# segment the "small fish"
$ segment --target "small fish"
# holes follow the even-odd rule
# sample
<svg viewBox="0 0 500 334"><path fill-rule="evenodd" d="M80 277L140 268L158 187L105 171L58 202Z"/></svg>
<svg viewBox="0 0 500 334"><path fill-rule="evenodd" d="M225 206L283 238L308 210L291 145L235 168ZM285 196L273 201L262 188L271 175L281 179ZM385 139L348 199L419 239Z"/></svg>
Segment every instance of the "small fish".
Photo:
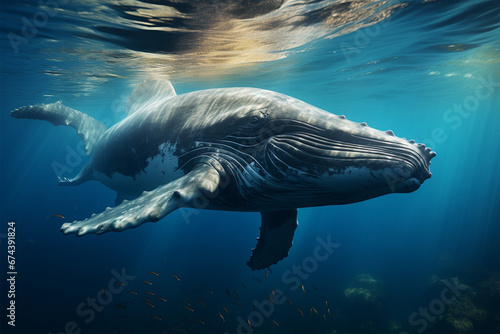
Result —
<svg viewBox="0 0 500 334"><path fill-rule="evenodd" d="M247 320L248 325L251 327L251 323L250 320Z"/></svg>
<svg viewBox="0 0 500 334"><path fill-rule="evenodd" d="M316 291L318 291L318 289L315 285L311 284L312 288Z"/></svg>
<svg viewBox="0 0 500 334"><path fill-rule="evenodd" d="M274 299L277 297L275 297L275 293L273 289L271 292L273 300Z"/></svg>
<svg viewBox="0 0 500 334"><path fill-rule="evenodd" d="M219 315L224 323L225 323L225 320L221 313L219 313Z"/></svg>
<svg viewBox="0 0 500 334"><path fill-rule="evenodd" d="M147 284L152 285L152 283L151 282L146 280L143 280L141 281Z"/></svg>
<svg viewBox="0 0 500 334"><path fill-rule="evenodd" d="M185 309L190 311L193 312L195 311L191 308L189 307L184 307Z"/></svg>
<svg viewBox="0 0 500 334"><path fill-rule="evenodd" d="M226 289L225 290L226 293L230 298L231 296L230 292Z"/></svg>
<svg viewBox="0 0 500 334"><path fill-rule="evenodd" d="M233 289L233 293L237 299L239 299L239 295L237 293L235 289Z"/></svg>
<svg viewBox="0 0 500 334"><path fill-rule="evenodd" d="M261 283L263 282L259 279L254 277L252 277L252 279L260 283Z"/></svg>
<svg viewBox="0 0 500 334"><path fill-rule="evenodd" d="M298 307L296 307L297 311L303 316L304 316L304 314L300 308Z"/></svg>
<svg viewBox="0 0 500 334"><path fill-rule="evenodd" d="M311 306L312 309L317 316L318 314L317 310L313 307Z"/></svg>
<svg viewBox="0 0 500 334"><path fill-rule="evenodd" d="M63 219L65 219L65 216L61 214L54 214L53 217L57 217Z"/></svg>
<svg viewBox="0 0 500 334"><path fill-rule="evenodd" d="M237 300L233 302L235 304L243 308L244 310L245 308L242 304L242 303Z"/></svg>
<svg viewBox="0 0 500 334"><path fill-rule="evenodd" d="M133 290L129 290L128 292L136 295L139 294L137 292Z"/></svg>
<svg viewBox="0 0 500 334"><path fill-rule="evenodd" d="M163 319L161 317L154 315L151 316L156 319L161 321Z"/></svg>
<svg viewBox="0 0 500 334"><path fill-rule="evenodd" d="M323 318L325 322L327 321L326 318L325 314L323 314Z"/></svg>
<svg viewBox="0 0 500 334"><path fill-rule="evenodd" d="M205 289L211 294L215 293L210 289L207 287L203 286L200 288Z"/></svg>
<svg viewBox="0 0 500 334"><path fill-rule="evenodd" d="M199 322L204 325L206 323L200 319L196 318L193 319Z"/></svg>
<svg viewBox="0 0 500 334"><path fill-rule="evenodd" d="M191 306L191 304L185 299L182 300L189 306Z"/></svg>
<svg viewBox="0 0 500 334"><path fill-rule="evenodd" d="M265 276L266 280L268 277L268 272L266 269Z"/></svg>
<svg viewBox="0 0 500 334"><path fill-rule="evenodd" d="M125 286L126 285L122 282L116 282L113 284L121 286Z"/></svg>
<svg viewBox="0 0 500 334"><path fill-rule="evenodd" d="M166 299L162 297L157 297L157 299L162 301L166 302Z"/></svg>
<svg viewBox="0 0 500 334"><path fill-rule="evenodd" d="M156 272L154 271L150 271L147 273L152 274L156 276L158 276L160 275Z"/></svg>
<svg viewBox="0 0 500 334"><path fill-rule="evenodd" d="M102 289L102 296L104 296L106 291L104 287Z"/></svg>
<svg viewBox="0 0 500 334"><path fill-rule="evenodd" d="M222 307L226 312L229 316L229 312L226 307L222 306Z"/></svg>
<svg viewBox="0 0 500 334"><path fill-rule="evenodd" d="M247 288L247 286L243 283L240 284L245 288Z"/></svg>
<svg viewBox="0 0 500 334"><path fill-rule="evenodd" d="M201 304L205 307L206 306L205 302L201 301L203 300L198 300L200 304Z"/></svg>
<svg viewBox="0 0 500 334"><path fill-rule="evenodd" d="M266 294L266 298L273 304L274 304L273 300L268 296Z"/></svg>
<svg viewBox="0 0 500 334"><path fill-rule="evenodd" d="M151 300L145 297L142 298L148 303L151 303L152 304Z"/></svg>
<svg viewBox="0 0 500 334"><path fill-rule="evenodd" d="M331 319L331 313L329 309L327 309L328 315Z"/></svg>
<svg viewBox="0 0 500 334"><path fill-rule="evenodd" d="M326 299L324 303L326 309L327 307L328 309L328 303Z"/></svg>
<svg viewBox="0 0 500 334"><path fill-rule="evenodd" d="M312 308L313 307L310 307L309 314L310 317L312 317L312 311L313 313Z"/></svg>
<svg viewBox="0 0 500 334"><path fill-rule="evenodd" d="M278 328L279 326L279 325L274 319L273 322Z"/></svg>
<svg viewBox="0 0 500 334"><path fill-rule="evenodd" d="M149 291L145 291L145 293L149 294L154 296L156 294L153 292Z"/></svg>
<svg viewBox="0 0 500 334"><path fill-rule="evenodd" d="M172 273L173 276L179 281L180 281L180 278L174 273Z"/></svg>
<svg viewBox="0 0 500 334"><path fill-rule="evenodd" d="M305 294L305 289L303 284L301 287L301 288L304 294Z"/></svg>
<svg viewBox="0 0 500 334"><path fill-rule="evenodd" d="M147 305L151 307L154 308L155 306L151 303L146 302L146 306Z"/></svg>
<svg viewBox="0 0 500 334"><path fill-rule="evenodd" d="M288 299L287 300L288 304L291 306L292 306L292 302Z"/></svg>

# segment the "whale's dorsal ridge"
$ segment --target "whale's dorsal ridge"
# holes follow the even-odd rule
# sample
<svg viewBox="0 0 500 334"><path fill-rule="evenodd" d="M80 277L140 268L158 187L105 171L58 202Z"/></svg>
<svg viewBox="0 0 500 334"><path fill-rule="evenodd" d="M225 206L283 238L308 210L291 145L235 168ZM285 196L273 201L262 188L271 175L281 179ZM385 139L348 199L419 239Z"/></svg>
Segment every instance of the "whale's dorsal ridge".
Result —
<svg viewBox="0 0 500 334"><path fill-rule="evenodd" d="M146 80L139 85L133 92L129 98L127 102L126 111L128 115L130 115L143 108L149 106L153 103L157 101L166 99L177 96L175 90L170 81Z"/></svg>

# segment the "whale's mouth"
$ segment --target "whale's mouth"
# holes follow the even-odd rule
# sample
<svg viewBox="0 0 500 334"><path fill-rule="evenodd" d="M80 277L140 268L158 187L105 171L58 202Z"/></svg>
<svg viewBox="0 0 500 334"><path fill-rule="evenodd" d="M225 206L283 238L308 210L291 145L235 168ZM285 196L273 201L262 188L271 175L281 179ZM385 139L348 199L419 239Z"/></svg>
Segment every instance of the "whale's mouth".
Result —
<svg viewBox="0 0 500 334"><path fill-rule="evenodd" d="M372 171L383 170L392 171L390 177L398 179L401 192L404 192L403 186L409 189L413 189L432 176L429 170L430 161L436 154L421 144L417 144L393 136L385 140L356 135L344 132L328 133L326 130L324 134L307 132L297 132L274 136L268 140L268 158L274 165L280 164L293 172L312 175L337 174L342 174L352 168L367 168Z"/></svg>

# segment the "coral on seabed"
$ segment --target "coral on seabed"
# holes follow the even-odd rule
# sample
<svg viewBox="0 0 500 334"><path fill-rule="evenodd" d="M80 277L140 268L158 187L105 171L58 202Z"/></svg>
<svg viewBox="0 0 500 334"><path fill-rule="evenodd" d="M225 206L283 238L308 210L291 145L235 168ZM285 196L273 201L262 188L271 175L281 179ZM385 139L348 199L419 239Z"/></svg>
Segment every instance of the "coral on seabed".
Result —
<svg viewBox="0 0 500 334"><path fill-rule="evenodd" d="M370 302L375 302L376 300L376 296L371 293L368 289L364 288L347 288L347 289L343 291L346 297L365 301Z"/></svg>
<svg viewBox="0 0 500 334"><path fill-rule="evenodd" d="M386 290L384 284L380 281L367 274L362 274L355 277L348 287L343 291L345 306L340 322L344 321L350 332L358 333L379 332L387 329L389 324L385 314Z"/></svg>
<svg viewBox="0 0 500 334"><path fill-rule="evenodd" d="M460 286L460 293L455 296L454 300L448 303L443 313L439 315L438 319L436 322L436 327L447 332L462 334L474 332L475 324L482 321L486 318L486 313L484 310L477 308L473 301L476 296L475 290L464 284L457 278L450 278L446 280L441 280L444 284L445 281L451 282L454 286Z"/></svg>
<svg viewBox="0 0 500 334"><path fill-rule="evenodd" d="M352 282L350 287L344 290L344 294L348 301L354 303L358 303L371 304L374 306L380 307L386 296L384 285L381 281L374 279L371 275L367 274L361 274L356 276Z"/></svg>
<svg viewBox="0 0 500 334"><path fill-rule="evenodd" d="M447 309L444 314L444 318L447 324L452 328L454 332L459 333L468 333L474 331L474 321L480 321L485 319L486 313L485 311L477 308L472 301L469 295L463 294L458 296L456 300L450 303ZM474 294L471 291L470 294Z"/></svg>

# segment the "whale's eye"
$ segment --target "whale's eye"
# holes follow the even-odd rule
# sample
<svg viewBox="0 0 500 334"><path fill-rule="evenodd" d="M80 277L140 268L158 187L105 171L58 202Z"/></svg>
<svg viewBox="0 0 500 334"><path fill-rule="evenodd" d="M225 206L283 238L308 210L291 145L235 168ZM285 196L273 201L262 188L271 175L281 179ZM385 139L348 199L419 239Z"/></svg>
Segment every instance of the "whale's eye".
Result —
<svg viewBox="0 0 500 334"><path fill-rule="evenodd" d="M255 110L253 111L248 114L248 121L250 125L257 125L261 123L264 119L268 117L268 113L267 109L263 108L265 109L261 109Z"/></svg>
<svg viewBox="0 0 500 334"><path fill-rule="evenodd" d="M253 115L250 120L251 123L254 124L258 124L261 120L262 118L256 115Z"/></svg>

